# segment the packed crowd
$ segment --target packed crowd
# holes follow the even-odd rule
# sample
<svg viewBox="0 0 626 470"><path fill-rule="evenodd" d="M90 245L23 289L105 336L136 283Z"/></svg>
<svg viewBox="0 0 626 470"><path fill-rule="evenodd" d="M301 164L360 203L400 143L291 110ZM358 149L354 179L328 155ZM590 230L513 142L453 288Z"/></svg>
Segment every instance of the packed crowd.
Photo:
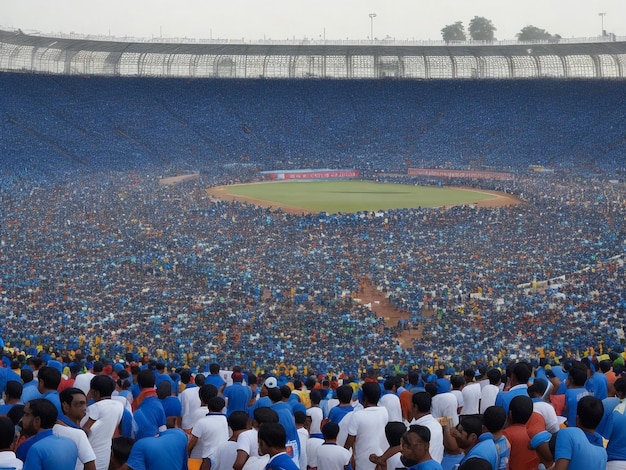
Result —
<svg viewBox="0 0 626 470"><path fill-rule="evenodd" d="M89 470L233 469L238 470L392 470L465 470L626 469L626 353L593 355L581 359L540 357L536 365L522 360L508 363L506 368L470 367L450 376L442 367L433 374L409 373L379 377L374 369L358 379L323 374L291 377L284 374L257 376L236 365L231 371L221 370L219 364L211 363L206 373L193 374L189 368L168 369L165 364L147 356L140 361L106 363L78 355L72 362L43 353L26 358L5 351L0 369L0 465L2 469Z"/></svg>

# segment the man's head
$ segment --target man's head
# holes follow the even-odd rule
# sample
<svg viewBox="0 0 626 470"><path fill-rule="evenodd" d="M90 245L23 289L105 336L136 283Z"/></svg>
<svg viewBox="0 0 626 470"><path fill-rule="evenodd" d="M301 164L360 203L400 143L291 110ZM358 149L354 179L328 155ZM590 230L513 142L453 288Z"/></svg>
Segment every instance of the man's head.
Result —
<svg viewBox="0 0 626 470"><path fill-rule="evenodd" d="M111 452L111 462L113 465L109 468L119 468L125 464L130 455L133 446L136 440L126 436L117 436L112 439Z"/></svg>
<svg viewBox="0 0 626 470"><path fill-rule="evenodd" d="M362 385L363 398L366 405L376 406L380 398L381 392L380 386L374 382L367 382Z"/></svg>
<svg viewBox="0 0 626 470"><path fill-rule="evenodd" d="M408 466L413 466L406 464L421 463L430 459L429 449L431 434L428 427L419 425L411 425L401 439L401 456L403 463Z"/></svg>
<svg viewBox="0 0 626 470"><path fill-rule="evenodd" d="M79 422L83 419L87 412L87 401L84 392L80 389L73 387L63 389L59 394L62 410L67 417L74 422Z"/></svg>
<svg viewBox="0 0 626 470"><path fill-rule="evenodd" d="M153 371L149 369L143 369L138 373L137 378L137 383L141 389L147 389L155 387L156 379L155 375Z"/></svg>
<svg viewBox="0 0 626 470"><path fill-rule="evenodd" d="M277 387L268 390L268 395L267 395L273 403L276 403L282 401L283 397L283 395L279 387Z"/></svg>
<svg viewBox="0 0 626 470"><path fill-rule="evenodd" d="M13 423L8 417L0 416L0 451L6 451L10 450L15 438L15 426Z"/></svg>
<svg viewBox="0 0 626 470"><path fill-rule="evenodd" d="M21 397L23 390L23 384L17 381L11 380L6 383L5 393L5 402L9 403L13 403L19 401Z"/></svg>
<svg viewBox="0 0 626 470"><path fill-rule="evenodd" d="M49 400L42 398L38 398L30 401L25 404L24 411L21 422L22 422L22 429L25 435L32 436L44 430L51 429L57 421L58 413L55 405Z"/></svg>
<svg viewBox="0 0 626 470"><path fill-rule="evenodd" d="M455 427L452 435L456 440L459 447L466 451L472 448L477 442L479 437L482 433L483 424L481 418L476 415L461 416L459 424Z"/></svg>
<svg viewBox="0 0 626 470"><path fill-rule="evenodd" d="M258 430L258 435L259 455L263 455L268 454L272 456L284 450L286 441L286 433L284 427L279 423L263 423Z"/></svg>
<svg viewBox="0 0 626 470"><path fill-rule="evenodd" d="M168 380L164 380L159 383L159 384L156 389L157 397L162 400L166 399L168 397L172 396L172 386L170 381Z"/></svg>
<svg viewBox="0 0 626 470"><path fill-rule="evenodd" d="M253 426L258 428L265 423L279 423L279 418L277 412L273 409L269 407L259 407L254 410L253 415L254 415Z"/></svg>
<svg viewBox="0 0 626 470"><path fill-rule="evenodd" d="M203 404L207 405L210 399L218 395L218 388L211 384L205 384L199 387L198 393L200 399Z"/></svg>
<svg viewBox="0 0 626 470"><path fill-rule="evenodd" d="M353 388L348 385L340 385L336 391L338 401L339 400L340 404L347 404L351 403L353 392Z"/></svg>
<svg viewBox="0 0 626 470"><path fill-rule="evenodd" d="M495 433L501 431L505 426L507 420L507 416L505 410L500 406L491 406L486 408L483 414L483 420L485 428L491 433Z"/></svg>
<svg viewBox="0 0 626 470"><path fill-rule="evenodd" d="M577 408L577 414L576 418L577 422L577 426L587 430L591 430L592 431L596 429L603 417L604 411L604 407L601 400L592 396L585 396L578 401Z"/></svg>
<svg viewBox="0 0 626 470"><path fill-rule="evenodd" d="M61 373L57 369L52 367L45 366L39 369L38 376L38 388L41 393L53 390L57 390L60 384L61 380Z"/></svg>
<svg viewBox="0 0 626 470"><path fill-rule="evenodd" d="M219 374L220 368L219 364L215 363L211 363L209 366L209 373L215 375L215 374Z"/></svg>
<svg viewBox="0 0 626 470"><path fill-rule="evenodd" d="M92 378L90 384L91 393L95 401L105 398L110 397L115 389L116 385L112 378L109 376L103 374L101 375L97 375Z"/></svg>
<svg viewBox="0 0 626 470"><path fill-rule="evenodd" d="M322 429L322 433L325 441L332 442L336 441L339 431L339 424L332 422L327 422Z"/></svg>
<svg viewBox="0 0 626 470"><path fill-rule="evenodd" d="M526 424L532 415L533 411L533 404L532 399L528 396L520 395L513 398L510 403L509 408L509 424Z"/></svg>
<svg viewBox="0 0 626 470"><path fill-rule="evenodd" d="M432 396L427 392L418 392L412 395L412 405L414 414L425 414L430 413L431 408L432 404Z"/></svg>
<svg viewBox="0 0 626 470"><path fill-rule="evenodd" d="M218 413L220 412L225 408L226 404L224 398L223 398L219 396L214 396L216 397L212 397L207 403L207 406L210 412L214 413Z"/></svg>
<svg viewBox="0 0 626 470"><path fill-rule="evenodd" d="M246 430L250 428L250 420L248 414L244 411L235 411L230 414L227 420L230 428L233 432Z"/></svg>

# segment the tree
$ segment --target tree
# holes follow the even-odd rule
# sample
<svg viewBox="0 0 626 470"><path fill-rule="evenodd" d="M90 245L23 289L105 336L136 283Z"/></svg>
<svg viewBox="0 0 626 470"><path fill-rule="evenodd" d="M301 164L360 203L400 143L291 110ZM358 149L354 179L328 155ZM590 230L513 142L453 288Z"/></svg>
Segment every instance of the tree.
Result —
<svg viewBox="0 0 626 470"><path fill-rule="evenodd" d="M475 16L470 22L468 28L470 36L473 40L484 41L494 41L494 33L497 29L489 19L482 17Z"/></svg>
<svg viewBox="0 0 626 470"><path fill-rule="evenodd" d="M447 43L454 41L466 41L466 36L465 29L463 25L462 21L457 21L456 23L448 25L441 29L442 39Z"/></svg>
<svg viewBox="0 0 626 470"><path fill-rule="evenodd" d="M552 35L545 30L532 25L528 25L523 28L517 35L518 41L538 41L559 39L561 37L558 35Z"/></svg>

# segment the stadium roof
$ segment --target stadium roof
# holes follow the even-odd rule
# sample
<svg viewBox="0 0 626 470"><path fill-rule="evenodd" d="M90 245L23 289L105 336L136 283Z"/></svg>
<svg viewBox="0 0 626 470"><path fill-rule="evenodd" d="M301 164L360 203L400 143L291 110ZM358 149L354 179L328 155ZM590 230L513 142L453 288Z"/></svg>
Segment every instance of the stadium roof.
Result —
<svg viewBox="0 0 626 470"><path fill-rule="evenodd" d="M294 78L316 77L333 78L378 78L385 76L404 78L508 78L546 76L569 77L623 78L626 64L626 41L571 43L473 44L421 45L386 42L359 44L325 42L235 43L181 43L101 40L79 38L65 38L27 34L19 31L0 31L0 68L65 73L87 73L121 75L131 75L125 69L132 70L134 75L170 75L235 77ZM87 70L79 63L86 58L100 58L103 62L101 69ZM206 71L189 68L190 59L178 60L186 56L194 56L193 63L203 62L199 58L209 58ZM42 69L41 63L34 63L38 60L46 62L54 60L63 64L55 70ZM268 61L286 62L287 71L279 70L283 65L268 66ZM313 58L325 58L323 69L312 64ZM247 67L251 57L264 64L260 67ZM218 69L226 64L234 70L220 74ZM327 68L326 59L337 62ZM423 63L414 66L411 70L411 61ZM241 74L244 60L246 73ZM149 63L140 63L150 56ZM190 73L180 73L181 67ZM123 65L136 60L137 64Z"/></svg>

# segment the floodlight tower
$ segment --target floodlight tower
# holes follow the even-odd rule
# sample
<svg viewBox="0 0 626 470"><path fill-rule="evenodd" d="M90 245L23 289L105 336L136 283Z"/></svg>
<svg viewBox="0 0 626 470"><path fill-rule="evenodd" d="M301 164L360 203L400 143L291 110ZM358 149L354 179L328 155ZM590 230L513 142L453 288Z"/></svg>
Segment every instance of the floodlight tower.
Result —
<svg viewBox="0 0 626 470"><path fill-rule="evenodd" d="M604 22L604 17L606 16L606 12L602 12L597 14L601 17L601 34L603 38L605 37Z"/></svg>
<svg viewBox="0 0 626 470"><path fill-rule="evenodd" d="M370 26L371 31L370 38L372 42L374 41L373 28L373 27L374 18L377 16L376 13L370 13L369 16L371 25Z"/></svg>

